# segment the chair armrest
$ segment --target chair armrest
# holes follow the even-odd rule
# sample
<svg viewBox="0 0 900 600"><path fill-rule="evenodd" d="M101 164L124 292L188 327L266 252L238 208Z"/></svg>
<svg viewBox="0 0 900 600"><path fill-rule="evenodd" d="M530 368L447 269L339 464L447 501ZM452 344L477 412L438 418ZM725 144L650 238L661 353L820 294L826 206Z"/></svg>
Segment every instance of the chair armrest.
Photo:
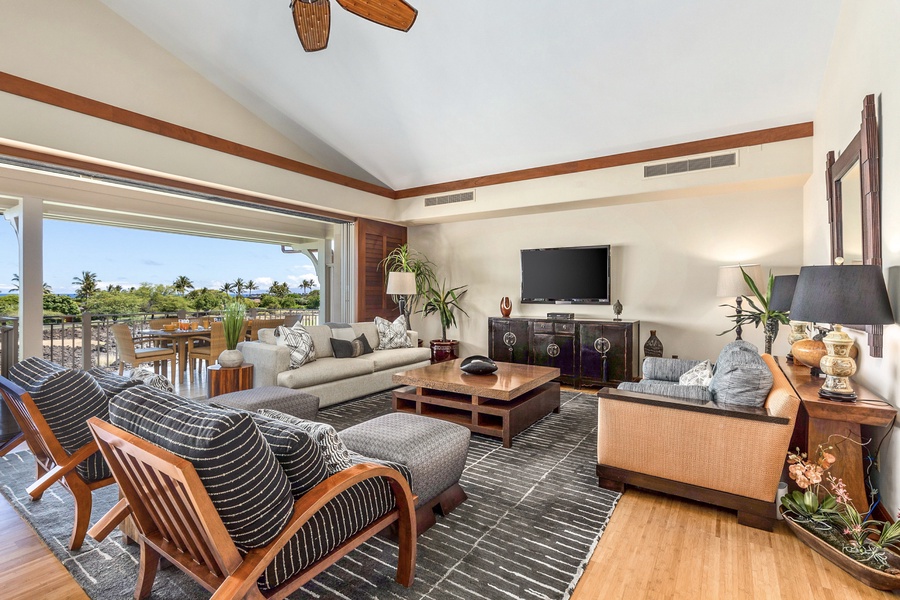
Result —
<svg viewBox="0 0 900 600"><path fill-rule="evenodd" d="M290 369L290 349L285 346L278 346L256 341L251 342L240 342L236 348L241 351L246 362L254 365L253 372L253 388L278 385L276 379L278 374Z"/></svg>
<svg viewBox="0 0 900 600"><path fill-rule="evenodd" d="M676 383L679 381L680 376L701 362L701 361L681 359L654 357L646 357L642 364L642 377L655 380L670 381Z"/></svg>
<svg viewBox="0 0 900 600"><path fill-rule="evenodd" d="M645 382L624 382L620 384L617 389L624 391L638 392L657 396L675 398L687 400L694 400L706 402L714 400L713 396L707 387L696 385L681 385L677 383L666 382L662 383L656 381L652 382Z"/></svg>

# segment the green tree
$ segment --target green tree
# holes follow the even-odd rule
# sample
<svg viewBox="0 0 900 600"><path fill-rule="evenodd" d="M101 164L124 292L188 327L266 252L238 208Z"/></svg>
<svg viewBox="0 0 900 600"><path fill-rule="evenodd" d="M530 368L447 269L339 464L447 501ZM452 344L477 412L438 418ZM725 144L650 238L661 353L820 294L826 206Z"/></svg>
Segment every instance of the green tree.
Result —
<svg viewBox="0 0 900 600"><path fill-rule="evenodd" d="M5 296L0 296L0 315L9 316L14 316L18 315L19 299L18 295L9 295Z"/></svg>
<svg viewBox="0 0 900 600"><path fill-rule="evenodd" d="M194 290L187 295L187 299L191 302L194 310L206 312L222 307L228 300L228 295L218 290L211 290L207 288L202 288L199 290Z"/></svg>
<svg viewBox="0 0 900 600"><path fill-rule="evenodd" d="M224 293L229 296L230 296L234 289L234 284L230 283L231 282L227 282L221 285L220 291Z"/></svg>
<svg viewBox="0 0 900 600"><path fill-rule="evenodd" d="M275 280L269 289L268 294L275 296L279 298L283 298L290 294L290 290L287 283L280 283Z"/></svg>
<svg viewBox="0 0 900 600"><path fill-rule="evenodd" d="M309 309L318 309L320 305L320 294L319 290L313 290L306 295L305 306Z"/></svg>
<svg viewBox="0 0 900 600"><path fill-rule="evenodd" d="M76 298L83 300L87 300L98 291L98 282L96 273L88 271L83 271L80 277L74 277L72 283L79 287L76 291Z"/></svg>
<svg viewBox="0 0 900 600"><path fill-rule="evenodd" d="M246 288L246 282L241 278L237 278L232 285L237 297L243 297L243 292Z"/></svg>
<svg viewBox="0 0 900 600"><path fill-rule="evenodd" d="M151 299L150 304L146 306L146 310L153 312L176 312L180 310L191 310L191 304L185 297L168 294L155 294Z"/></svg>
<svg viewBox="0 0 900 600"><path fill-rule="evenodd" d="M123 292L123 286L119 285L108 284L106 291L109 292Z"/></svg>
<svg viewBox="0 0 900 600"><path fill-rule="evenodd" d="M11 287L10 292L16 292L20 291L20 278L18 274L13 274L12 279L13 287ZM45 282L42 284L43 288L43 294L52 294L52 287L47 283Z"/></svg>
<svg viewBox="0 0 900 600"><path fill-rule="evenodd" d="M248 293L248 295L252 295L252 292L257 289L259 289L259 287L255 282L254 280L249 280L246 284L246 289Z"/></svg>
<svg viewBox="0 0 900 600"><path fill-rule="evenodd" d="M181 275L174 280L172 286L176 292L183 296L185 295L188 289L194 289L194 284L187 276Z"/></svg>
<svg viewBox="0 0 900 600"><path fill-rule="evenodd" d="M68 296L58 295L52 293L43 295L43 309L45 313L51 313L63 315L79 315L80 311L77 302L72 298Z"/></svg>
<svg viewBox="0 0 900 600"><path fill-rule="evenodd" d="M276 295L269 293L262 295L260 299L259 306L261 308L283 308L282 303L282 298Z"/></svg>
<svg viewBox="0 0 900 600"><path fill-rule="evenodd" d="M93 294L85 302L85 310L93 314L130 314L142 311L144 303L141 297L134 294L112 291L98 291Z"/></svg>

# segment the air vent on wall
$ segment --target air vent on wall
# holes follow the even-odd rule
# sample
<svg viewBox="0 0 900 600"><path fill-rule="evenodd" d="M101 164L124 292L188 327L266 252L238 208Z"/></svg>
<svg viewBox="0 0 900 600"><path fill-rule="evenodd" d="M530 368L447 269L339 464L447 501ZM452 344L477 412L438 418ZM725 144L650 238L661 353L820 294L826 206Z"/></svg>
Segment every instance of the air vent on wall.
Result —
<svg viewBox="0 0 900 600"><path fill-rule="evenodd" d="M718 168L736 165L736 152L726 154L696 158L651 165L645 165L644 170L644 178L690 172L714 168Z"/></svg>
<svg viewBox="0 0 900 600"><path fill-rule="evenodd" d="M425 198L425 206L427 207L462 202L475 201L475 190L470 191L462 192L440 196L428 197Z"/></svg>

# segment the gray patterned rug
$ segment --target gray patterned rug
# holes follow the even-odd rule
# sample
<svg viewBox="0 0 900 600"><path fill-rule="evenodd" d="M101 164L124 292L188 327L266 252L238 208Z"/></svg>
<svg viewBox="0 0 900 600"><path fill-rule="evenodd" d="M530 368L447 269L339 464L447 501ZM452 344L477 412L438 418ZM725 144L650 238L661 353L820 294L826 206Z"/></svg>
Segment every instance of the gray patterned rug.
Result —
<svg viewBox="0 0 900 600"><path fill-rule="evenodd" d="M498 440L474 434L461 484L470 498L419 538L415 585L408 589L394 582L397 545L376 536L293 594L290 598L438 600L453 599L523 599L556 600L569 598L618 501L618 495L598 488L594 468L596 460L596 395L563 392L561 413L548 416L514 439L512 449L504 449ZM30 502L23 489L34 477L34 460L28 452L19 452L0 459L0 490L32 525L92 599L109 600L132 596L137 575L137 547L123 545L116 534L99 544L88 538L80 551L70 553L65 546L71 531L73 513L72 496L55 484L39 502ZM322 410L318 417L340 429L390 411L390 393L383 393ZM209 594L174 567L159 571L153 590L152 598L170 600L209 598ZM112 487L95 492L92 524L114 504L117 491Z"/></svg>

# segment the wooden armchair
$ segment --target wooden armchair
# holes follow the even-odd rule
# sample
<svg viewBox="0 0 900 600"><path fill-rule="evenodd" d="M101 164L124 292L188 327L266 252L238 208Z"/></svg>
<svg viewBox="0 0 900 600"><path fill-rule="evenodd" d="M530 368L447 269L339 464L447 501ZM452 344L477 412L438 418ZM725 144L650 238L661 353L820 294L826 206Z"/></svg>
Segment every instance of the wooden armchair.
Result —
<svg viewBox="0 0 900 600"><path fill-rule="evenodd" d="M223 524L193 466L190 462L100 419L91 418L88 424L125 497L89 531L92 537L102 539L126 516L131 515L137 523L141 551L139 575L134 597L138 600L149 597L161 556L166 558L212 593L215 600L240 599L284 598L372 536L396 522L399 530L399 559L396 580L404 586L411 586L414 576L416 549L414 500L407 482L399 472L381 465L359 464L330 477L299 498L294 505L292 516L275 540L263 547L251 550L242 557ZM256 582L290 540L313 515L342 492L363 481L375 477L386 477L396 499L397 507L352 536L329 554L274 588L262 591Z"/></svg>
<svg viewBox="0 0 900 600"><path fill-rule="evenodd" d="M25 489L34 502L53 484L58 482L73 495L75 502L75 521L68 548L78 550L81 546L88 528L92 505L92 491L116 482L101 465L96 465L92 472L106 474L94 480L87 480L76 470L76 466L89 459L102 462L102 458L98 454L98 447L95 441L91 441L72 453L66 452L28 392L10 380L0 377L0 394L22 430L26 442L35 458L37 470L37 480Z"/></svg>

